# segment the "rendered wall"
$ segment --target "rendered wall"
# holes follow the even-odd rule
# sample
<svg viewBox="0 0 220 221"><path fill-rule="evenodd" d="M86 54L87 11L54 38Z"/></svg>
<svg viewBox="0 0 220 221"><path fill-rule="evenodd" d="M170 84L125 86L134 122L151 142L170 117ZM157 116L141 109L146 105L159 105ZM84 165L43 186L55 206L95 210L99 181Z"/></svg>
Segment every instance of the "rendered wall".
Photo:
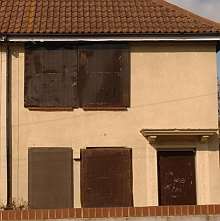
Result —
<svg viewBox="0 0 220 221"><path fill-rule="evenodd" d="M139 133L142 128L160 129L181 128L199 129L218 128L217 103L217 74L215 46L210 44L176 44L140 43L131 45L131 107L126 111L85 111L81 109L76 109L72 111L31 111L24 107L24 48L20 45L12 47L12 73L13 79L12 86L13 108L13 197L17 200L28 200L28 181L27 177L28 171L28 147L73 147L74 159L78 159L80 149L90 147L124 146L133 148L133 178L134 206L158 205L156 147L150 145L146 139ZM199 150L196 155L197 196L198 204L220 203L220 180L219 157L217 138L213 139L209 145L204 146L197 143L195 147ZM74 207L80 207L80 161L74 161ZM6 166L4 157L1 157L1 170L0 178L1 198L5 200L5 170ZM4 51L1 56L1 87L4 88L4 80L5 68ZM186 144L182 140L182 145L170 146L172 148L194 148L194 145ZM1 88L1 113L5 104L3 93ZM5 135L1 130L1 144L5 141ZM1 145L1 153L3 153L4 145ZM3 121L0 128L4 128Z"/></svg>

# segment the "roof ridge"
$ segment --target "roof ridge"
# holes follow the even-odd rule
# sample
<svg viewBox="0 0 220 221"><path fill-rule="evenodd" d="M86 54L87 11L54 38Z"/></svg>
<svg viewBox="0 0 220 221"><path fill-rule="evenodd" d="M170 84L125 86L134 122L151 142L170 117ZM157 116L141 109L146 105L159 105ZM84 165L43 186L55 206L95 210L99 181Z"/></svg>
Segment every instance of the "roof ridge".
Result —
<svg viewBox="0 0 220 221"><path fill-rule="evenodd" d="M179 6L169 2L166 1L168 0L151 0L157 4L159 3L161 6L165 6L171 8L177 12L178 13L185 14L187 15L188 13L189 18L194 18L197 22L199 18L199 22L201 22L207 25L213 26L213 28L217 28L220 32L220 23L207 18L196 14L196 13L193 12L188 9L183 8Z"/></svg>

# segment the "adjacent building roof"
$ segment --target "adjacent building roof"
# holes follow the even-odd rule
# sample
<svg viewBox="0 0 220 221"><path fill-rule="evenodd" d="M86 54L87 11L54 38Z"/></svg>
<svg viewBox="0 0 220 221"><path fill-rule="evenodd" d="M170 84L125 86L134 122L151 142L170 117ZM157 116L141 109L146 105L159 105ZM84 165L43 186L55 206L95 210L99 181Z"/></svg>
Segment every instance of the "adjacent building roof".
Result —
<svg viewBox="0 0 220 221"><path fill-rule="evenodd" d="M0 34L17 34L21 35L34 34L91 34L176 34L182 33L201 34L220 33L220 24L198 16L188 11L173 5L163 0L0 0Z"/></svg>

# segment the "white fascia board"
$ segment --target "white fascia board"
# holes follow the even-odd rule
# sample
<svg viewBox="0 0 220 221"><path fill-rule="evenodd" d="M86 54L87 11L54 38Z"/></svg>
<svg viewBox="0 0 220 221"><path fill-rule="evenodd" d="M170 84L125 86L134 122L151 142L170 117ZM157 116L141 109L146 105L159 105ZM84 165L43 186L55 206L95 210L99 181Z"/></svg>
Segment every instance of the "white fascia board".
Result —
<svg viewBox="0 0 220 221"><path fill-rule="evenodd" d="M132 42L147 41L197 41L220 41L220 35L215 35L217 36L161 36L131 37L90 37L64 36L35 36L7 36L7 38L3 37L0 40L1 41L6 41L6 39L10 42L46 42L61 41L78 42L80 41L89 42L114 41L115 42L120 41L118 42L128 41Z"/></svg>

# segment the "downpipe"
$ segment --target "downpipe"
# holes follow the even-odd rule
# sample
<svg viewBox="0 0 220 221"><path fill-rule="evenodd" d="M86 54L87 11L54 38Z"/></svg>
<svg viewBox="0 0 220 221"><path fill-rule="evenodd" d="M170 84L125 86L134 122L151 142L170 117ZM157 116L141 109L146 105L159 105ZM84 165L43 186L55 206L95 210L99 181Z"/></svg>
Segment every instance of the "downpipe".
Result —
<svg viewBox="0 0 220 221"><path fill-rule="evenodd" d="M12 95L11 91L12 87L11 64L11 51L8 41L7 43L7 38L5 38L6 46L6 147L7 175L7 202L6 209L13 209L12 192Z"/></svg>

